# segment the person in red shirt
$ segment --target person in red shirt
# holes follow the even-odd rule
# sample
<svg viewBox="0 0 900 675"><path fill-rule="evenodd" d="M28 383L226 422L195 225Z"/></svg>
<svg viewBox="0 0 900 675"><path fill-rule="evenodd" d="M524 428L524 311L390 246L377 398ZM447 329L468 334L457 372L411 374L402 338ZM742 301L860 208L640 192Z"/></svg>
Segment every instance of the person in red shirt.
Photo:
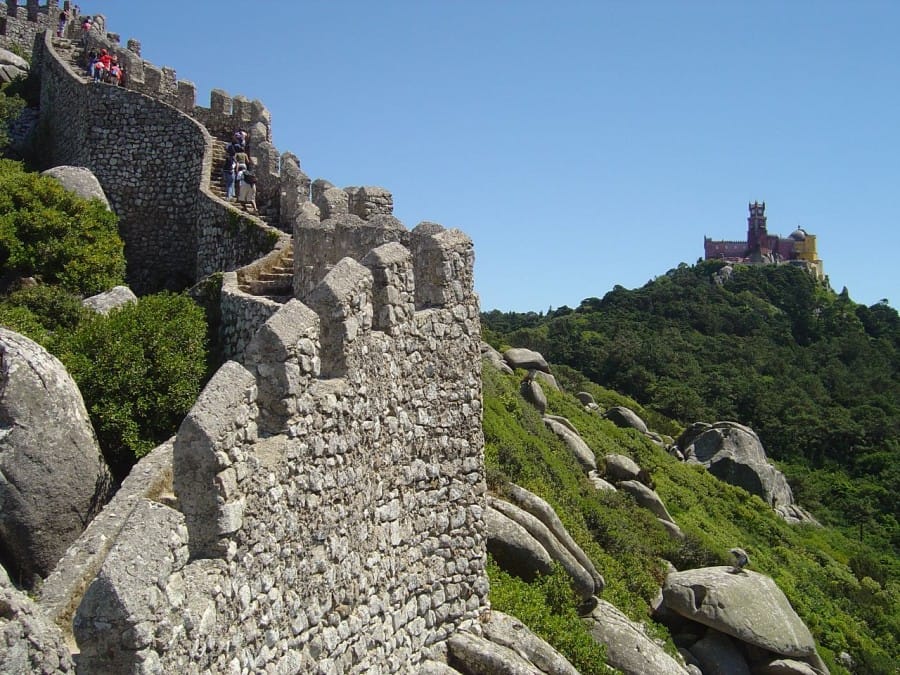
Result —
<svg viewBox="0 0 900 675"><path fill-rule="evenodd" d="M95 82L103 81L110 68L112 58L106 49L101 49L101 53L93 67L92 76Z"/></svg>

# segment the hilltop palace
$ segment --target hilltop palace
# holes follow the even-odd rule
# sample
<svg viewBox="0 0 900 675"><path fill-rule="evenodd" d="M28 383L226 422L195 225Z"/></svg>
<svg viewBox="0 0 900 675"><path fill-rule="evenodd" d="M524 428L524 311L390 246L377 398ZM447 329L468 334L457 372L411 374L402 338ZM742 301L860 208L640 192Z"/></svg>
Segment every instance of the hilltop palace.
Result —
<svg viewBox="0 0 900 675"><path fill-rule="evenodd" d="M816 237L798 226L786 239L767 232L765 203L754 202L749 204L749 215L746 241L716 241L704 236L704 260L724 260L729 262L746 264L763 263L773 264L784 263L805 267L820 279L824 279L824 268L823 261L817 257Z"/></svg>

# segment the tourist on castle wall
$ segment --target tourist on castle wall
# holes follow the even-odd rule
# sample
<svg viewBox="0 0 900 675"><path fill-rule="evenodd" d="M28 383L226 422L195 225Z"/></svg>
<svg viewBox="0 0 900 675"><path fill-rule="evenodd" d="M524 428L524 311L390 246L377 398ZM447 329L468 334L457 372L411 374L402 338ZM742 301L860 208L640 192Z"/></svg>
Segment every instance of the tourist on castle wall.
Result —
<svg viewBox="0 0 900 675"><path fill-rule="evenodd" d="M92 68L92 77L95 82L103 81L105 78L112 62L112 58L108 53L108 52L104 47L100 52Z"/></svg>
<svg viewBox="0 0 900 675"><path fill-rule="evenodd" d="M58 37L62 37L68 21L69 17L69 9L63 9L58 16L58 29L56 35Z"/></svg>
<svg viewBox="0 0 900 675"><path fill-rule="evenodd" d="M235 154L235 160L237 164L242 165L246 168L251 165L251 161L249 156L246 150L246 146L242 144L239 149Z"/></svg>
<svg viewBox="0 0 900 675"><path fill-rule="evenodd" d="M233 142L238 143L242 145L245 151L249 153L249 134L246 130L241 128L235 131L233 135Z"/></svg>
<svg viewBox="0 0 900 675"><path fill-rule="evenodd" d="M85 17L81 25L81 46L83 47L87 46L88 36L93 25L90 16L85 16Z"/></svg>
<svg viewBox="0 0 900 675"><path fill-rule="evenodd" d="M88 54L87 72L89 76L93 77L94 72L94 68L98 60L99 56L95 50L91 49Z"/></svg>
<svg viewBox="0 0 900 675"><path fill-rule="evenodd" d="M233 153L228 152L228 148L226 148L226 155L224 161L222 172L223 178L223 188L226 194L226 199L230 200L235 197L236 160Z"/></svg>
<svg viewBox="0 0 900 675"><path fill-rule="evenodd" d="M238 200L243 206L246 211L248 209L248 205L252 206L254 214L259 214L256 202L256 188L257 178L254 170L255 166L251 163L240 172L241 181Z"/></svg>

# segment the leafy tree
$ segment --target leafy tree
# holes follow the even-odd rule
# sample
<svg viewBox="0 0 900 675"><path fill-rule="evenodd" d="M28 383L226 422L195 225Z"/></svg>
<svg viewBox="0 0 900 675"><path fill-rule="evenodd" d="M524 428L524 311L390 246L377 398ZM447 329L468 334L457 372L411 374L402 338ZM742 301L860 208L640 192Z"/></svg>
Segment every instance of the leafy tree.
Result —
<svg viewBox="0 0 900 675"><path fill-rule="evenodd" d="M858 516L865 518L864 536L896 547L892 523L900 522L900 503L883 496L897 493L896 472L889 469L900 464L900 354L900 316L884 301L867 308L853 303L848 292L837 294L801 269L791 266L735 266L730 280L723 284L713 282L722 262L702 261L693 266L681 265L635 291L617 286L601 299L587 298L574 312L544 316L491 313L484 315L483 324L497 342L539 350L551 363L569 366L591 380L628 395L645 407L684 423L733 419L755 428L770 457L791 463L791 472L802 462L810 469L803 489L819 504L826 519L852 529L859 537ZM837 472L866 488L840 494L813 485L818 472Z"/></svg>
<svg viewBox="0 0 900 675"><path fill-rule="evenodd" d="M184 295L163 294L146 296L139 301L114 310L108 316L96 315L81 322L66 340L60 357L78 385L85 399L91 419L107 459L116 475L121 479L135 461L171 435L196 399L205 373L206 327L202 310Z"/></svg>
<svg viewBox="0 0 900 675"><path fill-rule="evenodd" d="M117 218L98 200L87 201L64 189L56 180L24 171L19 163L0 159L0 284L6 288L15 280L26 277L36 277L46 284L57 284L66 290L81 295L92 295L123 282L125 269L124 245L117 231Z"/></svg>

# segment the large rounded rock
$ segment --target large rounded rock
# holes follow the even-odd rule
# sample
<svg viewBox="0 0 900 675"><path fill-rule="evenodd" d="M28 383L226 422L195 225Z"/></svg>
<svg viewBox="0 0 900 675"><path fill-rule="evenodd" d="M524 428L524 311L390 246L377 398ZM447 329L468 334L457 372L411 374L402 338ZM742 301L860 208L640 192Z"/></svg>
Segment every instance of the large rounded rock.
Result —
<svg viewBox="0 0 900 675"><path fill-rule="evenodd" d="M31 583L34 575L47 576L67 548L81 533L105 501L111 488L111 478L101 453L80 393L61 363L36 343L14 332L0 328L0 542L13 572L23 577L24 582Z"/></svg>
<svg viewBox="0 0 900 675"><path fill-rule="evenodd" d="M480 348L482 360L489 364L497 370L506 374L512 374L513 372L512 368L504 361L500 353L495 349L485 342L481 342Z"/></svg>
<svg viewBox="0 0 900 675"><path fill-rule="evenodd" d="M617 406L608 410L604 415L605 418L611 421L618 426L624 428L633 428L645 434L649 431L646 424L638 415L628 408Z"/></svg>
<svg viewBox="0 0 900 675"><path fill-rule="evenodd" d="M6 83L27 75L29 68L28 62L14 53L4 49L0 49L0 83Z"/></svg>
<svg viewBox="0 0 900 675"><path fill-rule="evenodd" d="M512 502L544 523L556 539L569 550L569 551L591 576L594 580L596 592L602 591L605 586L605 581L589 557L573 538L551 505L533 493L515 484L510 484L505 488L505 493Z"/></svg>
<svg viewBox="0 0 900 675"><path fill-rule="evenodd" d="M552 675L580 675L573 665L550 645L530 631L520 620L495 610L490 613L489 619L482 624L484 637L494 643L512 649L539 668L540 672Z"/></svg>
<svg viewBox="0 0 900 675"><path fill-rule="evenodd" d="M805 662L789 659L776 659L766 664L754 668L754 675L819 675L815 668Z"/></svg>
<svg viewBox="0 0 900 675"><path fill-rule="evenodd" d="M534 379L545 384L547 386L556 391L561 391L560 387L555 377L552 374L539 371L534 372Z"/></svg>
<svg viewBox="0 0 900 675"><path fill-rule="evenodd" d="M661 499L655 491L639 482L634 480L620 481L617 485L622 491L632 495L640 506L649 510L660 519L673 523L675 522L665 506Z"/></svg>
<svg viewBox="0 0 900 675"><path fill-rule="evenodd" d="M773 507L793 504L793 494L783 474L768 463L764 449L756 433L748 427L732 422L719 422L696 435L683 450L687 461L701 463L714 475L721 480L743 488L752 494L756 494Z"/></svg>
<svg viewBox="0 0 900 675"><path fill-rule="evenodd" d="M687 671L648 636L640 624L632 621L608 601L598 600L597 604L587 619L588 629L595 641L606 646L607 663L628 675L686 675Z"/></svg>
<svg viewBox="0 0 900 675"><path fill-rule="evenodd" d="M815 644L811 633L793 609L783 593L771 578L748 570L735 574L730 567L721 566L669 573L662 589L666 607L687 618L710 627L744 642L784 656L811 657L815 655Z"/></svg>
<svg viewBox="0 0 900 675"><path fill-rule="evenodd" d="M639 480L641 470L637 463L628 457L620 454L608 454L605 456L606 470L606 474L613 482L625 480Z"/></svg>
<svg viewBox="0 0 900 675"><path fill-rule="evenodd" d="M0 49L0 65L8 65L13 66L21 70L26 71L29 69L29 64L25 59L6 49Z"/></svg>
<svg viewBox="0 0 900 675"><path fill-rule="evenodd" d="M83 299L82 304L96 313L107 314L112 310L130 303L137 301L137 297L128 286L119 285L114 287L111 290Z"/></svg>
<svg viewBox="0 0 900 675"><path fill-rule="evenodd" d="M92 171L83 167L62 165L43 171L42 175L54 178L62 184L65 189L85 199L98 198L109 210L110 206L101 184Z"/></svg>
<svg viewBox="0 0 900 675"><path fill-rule="evenodd" d="M547 406L547 401L546 396L538 382L534 379L528 379L520 384L520 392L524 399L535 407L541 415L545 413Z"/></svg>
<svg viewBox="0 0 900 675"><path fill-rule="evenodd" d="M521 368L527 370L536 370L550 373L549 366L544 358L540 353L524 348L512 348L504 351L503 356L506 361L512 369Z"/></svg>
<svg viewBox="0 0 900 675"><path fill-rule="evenodd" d="M461 631L453 634L447 641L449 665L471 675L543 675L541 670L527 661L514 650L468 632Z"/></svg>
<svg viewBox="0 0 900 675"><path fill-rule="evenodd" d="M588 479L597 490L610 491L616 491L615 486L600 477L596 471L592 470L587 473Z"/></svg>
<svg viewBox="0 0 900 675"><path fill-rule="evenodd" d="M553 568L553 559L543 546L521 525L502 513L489 506L484 510L485 533L487 550L494 558L501 569L529 581L534 579L538 574L550 574Z"/></svg>
<svg viewBox="0 0 900 675"><path fill-rule="evenodd" d="M597 467L596 462L596 457L594 453L580 435L564 423L557 420L552 417L546 416L543 419L545 423L566 445L586 472L595 471Z"/></svg>
<svg viewBox="0 0 900 675"><path fill-rule="evenodd" d="M591 598L595 593L603 590L603 584L598 588L594 578L591 574L541 520L530 513L508 502L488 496L488 505L520 525L532 536L536 539L552 558L562 566L571 578L574 591L584 600ZM605 583L600 576L600 584Z"/></svg>
<svg viewBox="0 0 900 675"><path fill-rule="evenodd" d="M706 635L691 646L689 651L699 664L704 675L751 675L751 671L738 646L727 636L715 631L708 631Z"/></svg>

